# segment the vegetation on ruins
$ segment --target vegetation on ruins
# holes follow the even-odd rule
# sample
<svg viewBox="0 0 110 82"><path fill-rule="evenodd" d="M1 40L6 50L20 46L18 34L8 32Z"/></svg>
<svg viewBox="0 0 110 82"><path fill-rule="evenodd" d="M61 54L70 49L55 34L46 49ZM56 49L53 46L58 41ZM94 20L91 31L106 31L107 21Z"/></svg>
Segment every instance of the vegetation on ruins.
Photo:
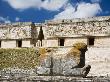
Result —
<svg viewBox="0 0 110 82"><path fill-rule="evenodd" d="M76 60L78 64L79 63L80 63L81 60L80 59L82 55L81 55L83 50L84 53L87 49L87 45L84 43L78 42L74 44L73 45L73 46L68 53L67 56L72 58Z"/></svg>
<svg viewBox="0 0 110 82"><path fill-rule="evenodd" d="M40 48L37 50L33 48L19 48L15 49L0 49L0 69L11 67L16 67L25 69L26 68L31 69L29 68L34 68L38 65L38 61L40 61L37 59L41 59L39 60L45 59L46 55L47 57L46 53L53 51L52 50L48 48ZM69 52L67 52L67 56L72 58L76 59L77 63L79 63L80 59L81 49L85 49L86 48L86 44L82 43L77 43L72 46L75 46L71 48Z"/></svg>
<svg viewBox="0 0 110 82"><path fill-rule="evenodd" d="M37 50L36 50L33 48L21 48L23 49L20 48L18 49L0 49L0 69L11 67L16 67L20 68L27 69L35 68L37 66L38 62L38 55Z"/></svg>
<svg viewBox="0 0 110 82"><path fill-rule="evenodd" d="M51 52L52 50L48 48L39 48L39 53L40 57L39 55L39 60L41 60L45 59L45 57L49 56L45 53Z"/></svg>
<svg viewBox="0 0 110 82"><path fill-rule="evenodd" d="M87 47L88 46L84 43L79 42L72 45L79 50L86 49Z"/></svg>
<svg viewBox="0 0 110 82"><path fill-rule="evenodd" d="M41 47L42 45L42 41L44 38L43 29L42 31L42 27L41 25L38 37L39 38L37 39L41 41Z"/></svg>

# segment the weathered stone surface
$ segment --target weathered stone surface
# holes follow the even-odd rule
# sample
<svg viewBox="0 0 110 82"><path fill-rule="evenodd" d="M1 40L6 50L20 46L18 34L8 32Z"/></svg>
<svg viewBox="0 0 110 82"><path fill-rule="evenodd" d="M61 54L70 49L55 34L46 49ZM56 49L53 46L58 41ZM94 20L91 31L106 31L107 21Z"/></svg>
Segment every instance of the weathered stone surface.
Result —
<svg viewBox="0 0 110 82"><path fill-rule="evenodd" d="M109 19L110 19L109 17L93 17L95 18L81 19L66 20L62 20L52 21L47 22L47 26L45 27L49 27L45 29L46 31L45 33L47 38L55 37L59 36L57 37L75 37L76 34L77 35L83 36L84 35L89 35L100 36L98 35L103 36L104 34L106 34L104 35L109 34L110 30L108 27L110 24L108 23L110 23ZM76 37L79 37L77 36Z"/></svg>
<svg viewBox="0 0 110 82"><path fill-rule="evenodd" d="M56 51L54 51L47 49L41 49L41 51L39 53L41 54L39 58L40 58L39 61L39 67L35 68L37 69L37 73L41 75L46 75L44 74L51 75L65 75L76 76L87 77L85 76L89 73L91 66L87 65L89 66L85 66L85 53L87 49L87 48L86 44L82 43L78 43L74 44L74 48L73 46L69 51L69 52L64 53L66 54L60 54Z"/></svg>
<svg viewBox="0 0 110 82"><path fill-rule="evenodd" d="M50 68L42 67L38 67L36 71L38 73L36 74L43 75L49 75L50 73Z"/></svg>
<svg viewBox="0 0 110 82"><path fill-rule="evenodd" d="M64 46L71 46L73 44L73 40L74 42L78 41L83 42L87 44L88 42L88 36L95 36L94 39L94 46L101 46L103 45L108 47L109 46L110 48L109 40L106 40L103 36L107 37L107 39L109 39L110 31L110 16L105 16L107 17L98 17L82 19L63 20L59 20L55 21L56 20L46 22L44 23L34 23L34 24L30 22L31 23L26 22L7 24L0 24L0 32L1 44L1 48L13 48L18 47L16 41L22 39L22 47L39 47L43 46L48 47L53 47L60 46L59 43L59 39L63 37L65 39ZM44 36L43 40L39 42L38 40L38 36L40 31L40 27L42 26L42 32ZM28 40L27 42L24 40ZM99 38L102 37L102 39ZM104 42L106 43L103 43Z"/></svg>
<svg viewBox="0 0 110 82"><path fill-rule="evenodd" d="M110 82L110 77L95 77L85 78L77 77L63 76L29 76L31 77L17 78L0 78L0 82Z"/></svg>
<svg viewBox="0 0 110 82"><path fill-rule="evenodd" d="M27 69L13 68L4 68L6 69L0 70L0 77L5 78L16 78L27 77L32 75L36 75L35 70L36 69Z"/></svg>
<svg viewBox="0 0 110 82"><path fill-rule="evenodd" d="M99 47L101 48L97 47L93 47L95 48L91 47L87 49L89 50L86 52L86 63L91 65L91 67L92 67L90 72L89 72L88 76L110 76L110 48L108 47Z"/></svg>
<svg viewBox="0 0 110 82"><path fill-rule="evenodd" d="M0 38L3 39L16 39L27 38L31 38L31 31L30 33L31 29L31 28L28 23L28 25L23 25L25 26L21 25L17 24L18 25L13 26L15 25L6 25L6 27L2 26L2 27L3 27L5 28L0 28ZM0 26L0 27L1 27L1 26Z"/></svg>

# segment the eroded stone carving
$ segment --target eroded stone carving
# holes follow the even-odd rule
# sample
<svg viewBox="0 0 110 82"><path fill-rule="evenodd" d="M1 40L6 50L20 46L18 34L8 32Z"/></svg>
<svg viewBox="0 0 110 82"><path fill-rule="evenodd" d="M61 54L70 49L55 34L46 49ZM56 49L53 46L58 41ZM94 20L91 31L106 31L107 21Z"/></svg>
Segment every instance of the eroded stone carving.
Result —
<svg viewBox="0 0 110 82"><path fill-rule="evenodd" d="M86 35L90 35L105 34L109 34L109 31L110 33L108 26L109 26L108 23L110 22L104 22L102 21L98 22L100 21L96 21L94 22L80 22L74 23L70 24L72 23L68 24L70 23L66 24L60 24L56 25L52 24L54 25L50 25L46 26L48 27L46 30L46 36L48 37L50 37L55 36L53 37L57 36L55 37L60 36L69 36L80 35L78 34L82 35L85 34Z"/></svg>
<svg viewBox="0 0 110 82"><path fill-rule="evenodd" d="M85 53L87 50L87 45L83 43L78 43L74 44L72 48L67 52L64 54L56 54L56 51L52 49L46 48L48 49L44 48L39 49L39 53L41 54L39 57L39 65L36 69L36 73L39 75L64 75L75 76L86 77L90 70L91 66L89 65L85 65Z"/></svg>
<svg viewBox="0 0 110 82"><path fill-rule="evenodd" d="M31 36L31 27L27 26L23 26L25 27L9 27L0 29L0 38L3 39L13 39L26 38L30 38Z"/></svg>

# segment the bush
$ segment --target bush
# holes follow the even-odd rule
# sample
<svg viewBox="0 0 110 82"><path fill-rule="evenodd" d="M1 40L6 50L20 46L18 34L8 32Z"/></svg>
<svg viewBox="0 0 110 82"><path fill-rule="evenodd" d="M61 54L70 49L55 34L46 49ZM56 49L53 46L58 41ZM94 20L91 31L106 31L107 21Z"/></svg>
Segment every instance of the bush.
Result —
<svg viewBox="0 0 110 82"><path fill-rule="evenodd" d="M32 48L21 48L19 49L0 49L0 69L8 68L9 67L16 67L26 69L36 68L34 67L37 66L38 62L38 53L35 53L38 51Z"/></svg>
<svg viewBox="0 0 110 82"><path fill-rule="evenodd" d="M79 50L86 49L87 47L88 46L84 43L76 43L72 45Z"/></svg>

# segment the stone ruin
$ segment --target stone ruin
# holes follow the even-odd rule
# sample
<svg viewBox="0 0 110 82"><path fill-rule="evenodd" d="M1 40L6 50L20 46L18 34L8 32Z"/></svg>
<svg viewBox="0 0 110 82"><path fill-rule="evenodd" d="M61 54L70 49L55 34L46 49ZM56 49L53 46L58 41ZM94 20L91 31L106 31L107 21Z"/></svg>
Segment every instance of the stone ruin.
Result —
<svg viewBox="0 0 110 82"><path fill-rule="evenodd" d="M74 80L73 77L77 77L76 78L79 77L79 79L84 78L86 77L89 72L91 68L91 66L89 65L85 65L85 53L87 50L87 45L84 43L75 43L72 48L71 48L67 51L66 52L61 54L61 53L55 51L60 51L57 47L56 49L52 48L39 48L38 52L35 53L39 54L39 65L34 69L29 70L25 70L17 68L3 69L4 70L0 71L0 75L1 74L3 75L1 76L0 77L1 82L2 80L4 81L6 80L8 82L12 81L12 82L14 81L21 82L22 79L22 82L28 82L28 80L30 80L29 82L33 82L32 80L38 81L41 82L54 82L55 78L58 82L60 82L58 75L59 76L63 79L66 80L69 78L67 78L68 76L71 78L68 79L72 79ZM50 78L51 76L51 80Z"/></svg>
<svg viewBox="0 0 110 82"><path fill-rule="evenodd" d="M34 47L58 47L62 46L66 47L68 46L72 46L73 43L79 42L83 42L87 44L88 46L97 47L110 47L110 28L110 16L102 16L102 17L84 18L83 19L79 18L74 19L54 20L45 21L44 23L20 22L9 24L0 24L0 48L18 48L29 47L27 48ZM40 37L38 36L42 36L42 38Z"/></svg>
<svg viewBox="0 0 110 82"><path fill-rule="evenodd" d="M69 76L75 76L82 77L86 77L90 70L91 66L89 65L85 65L85 53L87 50L87 45L84 43L78 43L74 44L72 48L67 52L64 54L56 54L54 50L46 48L41 48L39 51L40 54L39 59L39 65L36 69L36 73L39 75L58 76L56 75L60 76L58 75Z"/></svg>
<svg viewBox="0 0 110 82"><path fill-rule="evenodd" d="M3 48L28 48L33 47L39 49L39 53L41 54L39 57L39 65L34 72L40 76L51 76L49 75L55 76L59 75L64 76L71 76L86 77L91 67L92 67L91 72L90 70L89 76L96 75L100 76L101 75L110 75L110 69L109 71L110 66L109 62L110 58L109 59L110 43L110 16L107 16L103 17L96 17L84 19L60 20L53 21L48 21L44 23L39 24L37 23L31 24L33 23L26 23L0 24L0 47ZM90 50L86 52L86 59L85 59L84 50L78 48L72 45L77 42L82 42L84 43L88 46L88 50ZM39 39L40 33L42 29L43 36L44 35L42 39ZM59 48L63 48L65 49L64 53L62 50L61 53L57 52L59 50L60 52ZM68 51L66 51L67 46L68 48L72 47L73 48ZM89 65L85 65L85 60L87 64L91 64ZM54 49L57 48L59 49ZM43 51L45 52L40 52ZM104 69L99 69L102 68Z"/></svg>

